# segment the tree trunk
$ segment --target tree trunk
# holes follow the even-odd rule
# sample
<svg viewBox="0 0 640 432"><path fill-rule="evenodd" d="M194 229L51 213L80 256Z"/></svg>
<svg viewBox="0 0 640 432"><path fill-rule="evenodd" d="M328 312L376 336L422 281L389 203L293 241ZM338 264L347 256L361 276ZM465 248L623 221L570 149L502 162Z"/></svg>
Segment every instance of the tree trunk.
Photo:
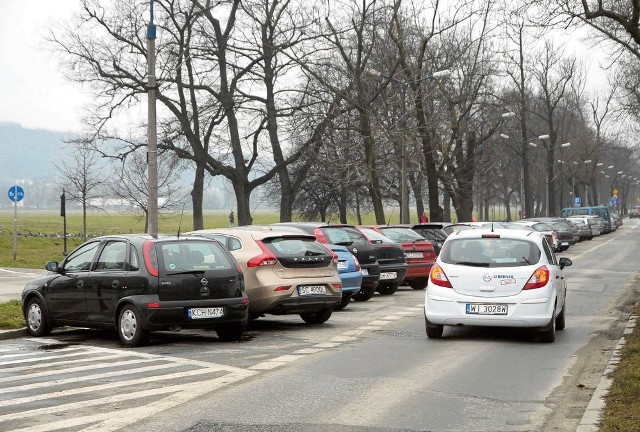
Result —
<svg viewBox="0 0 640 432"><path fill-rule="evenodd" d="M378 173L374 145L374 140L372 134L369 115L365 110L359 110L360 129L364 140L365 160L367 175L367 186L371 199L377 224L386 224Z"/></svg>
<svg viewBox="0 0 640 432"><path fill-rule="evenodd" d="M192 218L193 230L199 230L204 229L203 204L204 183L205 167L203 162L198 161L196 164L196 169L194 179L193 187L191 192L193 213Z"/></svg>

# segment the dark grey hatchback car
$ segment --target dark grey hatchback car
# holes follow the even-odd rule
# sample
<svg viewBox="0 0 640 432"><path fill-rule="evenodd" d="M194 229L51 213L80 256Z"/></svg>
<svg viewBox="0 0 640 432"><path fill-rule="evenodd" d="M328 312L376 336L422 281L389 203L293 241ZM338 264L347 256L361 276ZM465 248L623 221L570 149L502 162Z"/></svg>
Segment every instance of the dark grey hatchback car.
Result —
<svg viewBox="0 0 640 432"><path fill-rule="evenodd" d="M50 262L46 264L47 274L27 284L22 292L22 306L29 333L34 336L47 335L54 326L68 325L117 330L121 341L126 347L143 344L149 331L186 328L210 328L216 331L220 340L233 341L241 338L248 320L249 303L241 270L233 256L218 242L210 239L169 236L152 237L142 234L105 236L87 241L68 255L62 263Z"/></svg>

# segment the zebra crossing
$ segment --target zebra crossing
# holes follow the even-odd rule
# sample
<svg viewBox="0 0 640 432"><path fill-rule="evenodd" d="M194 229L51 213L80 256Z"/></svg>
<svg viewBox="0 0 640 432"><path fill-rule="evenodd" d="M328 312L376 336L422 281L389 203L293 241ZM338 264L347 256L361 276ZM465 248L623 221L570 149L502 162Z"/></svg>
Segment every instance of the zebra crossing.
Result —
<svg viewBox="0 0 640 432"><path fill-rule="evenodd" d="M33 342L32 349L26 350L24 344L3 346L0 352L0 431L25 432L42 432L59 430L114 431L223 387L251 376L258 372L225 365L147 353L130 350L77 345L61 346L50 351L42 348L60 346L57 340L37 338L28 340Z"/></svg>

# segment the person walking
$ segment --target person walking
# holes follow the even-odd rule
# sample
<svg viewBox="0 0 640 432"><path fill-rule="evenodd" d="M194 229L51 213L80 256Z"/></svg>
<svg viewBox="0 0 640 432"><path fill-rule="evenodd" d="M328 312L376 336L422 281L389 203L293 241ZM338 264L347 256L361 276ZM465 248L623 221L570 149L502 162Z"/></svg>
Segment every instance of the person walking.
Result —
<svg viewBox="0 0 640 432"><path fill-rule="evenodd" d="M236 226L235 225L235 219L234 212L232 209L229 214L229 219L230 227Z"/></svg>
<svg viewBox="0 0 640 432"><path fill-rule="evenodd" d="M420 221L421 223L425 223L428 222L428 218L425 211L423 211L421 216Z"/></svg>

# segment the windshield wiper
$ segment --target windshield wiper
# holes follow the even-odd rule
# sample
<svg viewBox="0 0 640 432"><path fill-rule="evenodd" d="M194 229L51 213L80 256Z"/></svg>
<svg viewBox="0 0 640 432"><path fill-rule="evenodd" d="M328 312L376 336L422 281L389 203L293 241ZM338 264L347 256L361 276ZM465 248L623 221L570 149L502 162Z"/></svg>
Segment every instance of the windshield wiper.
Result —
<svg viewBox="0 0 640 432"><path fill-rule="evenodd" d="M484 262L477 262L463 261L459 261L461 262L456 262L457 265L465 265L479 267L489 267L490 265L490 263Z"/></svg>
<svg viewBox="0 0 640 432"><path fill-rule="evenodd" d="M205 270L201 269L195 269L193 270L188 270L173 272L167 273L167 276L178 275L186 274L201 275L205 273Z"/></svg>
<svg viewBox="0 0 640 432"><path fill-rule="evenodd" d="M344 241L342 242L335 243L333 244L344 246L350 246L354 243L351 241Z"/></svg>

